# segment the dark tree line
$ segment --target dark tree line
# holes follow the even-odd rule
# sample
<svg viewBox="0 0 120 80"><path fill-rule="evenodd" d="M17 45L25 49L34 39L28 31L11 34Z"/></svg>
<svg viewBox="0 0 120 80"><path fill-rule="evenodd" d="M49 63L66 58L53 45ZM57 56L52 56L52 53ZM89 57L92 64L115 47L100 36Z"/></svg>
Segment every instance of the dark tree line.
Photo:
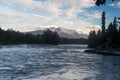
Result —
<svg viewBox="0 0 120 80"><path fill-rule="evenodd" d="M42 36L43 39L46 44L52 44L57 45L59 42L60 37L59 36L57 32L54 32L48 29L49 30L44 31L43 35Z"/></svg>
<svg viewBox="0 0 120 80"><path fill-rule="evenodd" d="M70 39L64 38L60 38L59 43L62 44L87 44L88 43L88 39L81 38L77 39Z"/></svg>
<svg viewBox="0 0 120 80"><path fill-rule="evenodd" d="M110 23L108 27L105 27L105 12L103 12L102 17L102 29L97 31L98 32L92 31L90 33L88 39L88 46L94 48L109 48L107 49L112 48L120 48L120 27L118 26L118 22L116 16L113 21L113 22Z"/></svg>
<svg viewBox="0 0 120 80"><path fill-rule="evenodd" d="M58 32L53 32L49 30L43 31L45 32L41 35L37 34L39 35L33 35L29 33L21 33L17 31L13 31L12 29L5 30L7 31L1 29L0 27L0 44L56 44L54 45L58 44L59 36L57 33Z"/></svg>
<svg viewBox="0 0 120 80"><path fill-rule="evenodd" d="M29 33L22 33L17 31L11 30L13 29L4 30L0 28L0 44L4 44L2 45L7 44L51 44L55 45L60 44L77 44L75 43L80 44L87 44L87 39L81 39L83 38L79 39L74 39L60 38L57 32L54 32L50 30L49 29L44 31L42 35L38 34L39 35L33 35Z"/></svg>

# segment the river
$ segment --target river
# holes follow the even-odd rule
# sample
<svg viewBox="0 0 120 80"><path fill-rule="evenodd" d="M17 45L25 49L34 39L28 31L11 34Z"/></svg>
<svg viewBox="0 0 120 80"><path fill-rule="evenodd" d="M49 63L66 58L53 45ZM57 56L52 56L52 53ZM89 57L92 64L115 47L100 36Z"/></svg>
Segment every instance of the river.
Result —
<svg viewBox="0 0 120 80"><path fill-rule="evenodd" d="M90 54L83 52L86 48L87 49L86 45L59 45L55 46L51 45L4 45L0 50L0 80L120 80L120 56L106 56L95 54Z"/></svg>

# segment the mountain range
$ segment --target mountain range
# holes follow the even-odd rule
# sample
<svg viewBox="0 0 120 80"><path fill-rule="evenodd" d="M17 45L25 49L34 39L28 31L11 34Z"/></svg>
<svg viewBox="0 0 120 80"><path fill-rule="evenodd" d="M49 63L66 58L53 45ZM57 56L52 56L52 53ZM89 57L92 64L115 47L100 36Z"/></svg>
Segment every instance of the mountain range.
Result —
<svg viewBox="0 0 120 80"><path fill-rule="evenodd" d="M71 39L85 38L89 37L88 36L87 34L79 33L77 31L68 29L63 27L56 27L58 28L54 27L50 27L48 28L40 28L36 30L28 32L26 33L30 33L34 35L41 34L43 34L44 31L48 29L52 31L54 31L58 33L60 37Z"/></svg>

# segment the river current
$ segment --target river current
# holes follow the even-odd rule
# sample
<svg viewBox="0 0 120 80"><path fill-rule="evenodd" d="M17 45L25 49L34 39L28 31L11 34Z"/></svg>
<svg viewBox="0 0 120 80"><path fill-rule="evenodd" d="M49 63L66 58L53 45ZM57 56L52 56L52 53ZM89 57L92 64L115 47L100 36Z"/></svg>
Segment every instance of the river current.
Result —
<svg viewBox="0 0 120 80"><path fill-rule="evenodd" d="M51 45L5 45L0 47L0 80L120 80L120 56L106 56L95 54L89 54L84 52L85 49L87 49L86 45L59 45L55 46Z"/></svg>

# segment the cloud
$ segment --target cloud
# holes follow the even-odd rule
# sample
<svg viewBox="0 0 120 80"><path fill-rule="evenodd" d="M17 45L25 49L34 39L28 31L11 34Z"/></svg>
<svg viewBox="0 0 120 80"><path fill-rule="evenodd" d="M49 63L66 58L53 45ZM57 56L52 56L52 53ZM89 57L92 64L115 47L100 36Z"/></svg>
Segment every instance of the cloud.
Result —
<svg viewBox="0 0 120 80"><path fill-rule="evenodd" d="M101 17L101 12L97 11L92 11L94 12L84 12L84 15L91 19L100 19Z"/></svg>
<svg viewBox="0 0 120 80"><path fill-rule="evenodd" d="M109 4L109 6L117 8L120 8L120 1L115 3Z"/></svg>
<svg viewBox="0 0 120 80"><path fill-rule="evenodd" d="M32 26L30 27L34 26L37 26L47 24L47 22L51 21L51 18L47 17L34 14L29 14L17 12L15 12L9 9L4 9L4 10L0 8L1 12L0 10L0 16L1 14L0 19L0 24L1 26L5 26L9 28L12 27L10 28L17 29L17 31L19 26L20 28L18 29L22 30L22 28L24 28L23 31L25 28L24 27L26 26L26 30L27 28L28 30L27 26ZM33 29L35 27L31 28Z"/></svg>
<svg viewBox="0 0 120 80"><path fill-rule="evenodd" d="M99 19L100 17L100 13L98 11L92 12L87 12L86 9L94 6L94 1L92 0L44 0L46 1L42 0L43 1L39 0L0 0L0 4L2 4L1 8L0 9L0 25L7 26L4 28L12 28L16 30L25 31L31 30L35 29L40 26L44 26L42 27L54 25L56 26L60 26L72 29L83 29L83 32L88 33L87 28L84 27L92 27L96 25L97 24L94 24L89 21L87 21L80 17L78 17L78 14L81 14L85 12L85 14L83 14L89 18L94 19ZM13 7L11 9L11 6L15 6ZM18 9L15 9L16 8Z"/></svg>
<svg viewBox="0 0 120 80"><path fill-rule="evenodd" d="M84 21L82 22L83 21L79 21L83 23L80 24L83 24L81 25L85 27L80 28L82 27L79 27L75 30L78 31L80 33L90 34L89 33L89 32L95 30L96 31L101 29L101 26L93 24L88 22L85 24L84 25Z"/></svg>

